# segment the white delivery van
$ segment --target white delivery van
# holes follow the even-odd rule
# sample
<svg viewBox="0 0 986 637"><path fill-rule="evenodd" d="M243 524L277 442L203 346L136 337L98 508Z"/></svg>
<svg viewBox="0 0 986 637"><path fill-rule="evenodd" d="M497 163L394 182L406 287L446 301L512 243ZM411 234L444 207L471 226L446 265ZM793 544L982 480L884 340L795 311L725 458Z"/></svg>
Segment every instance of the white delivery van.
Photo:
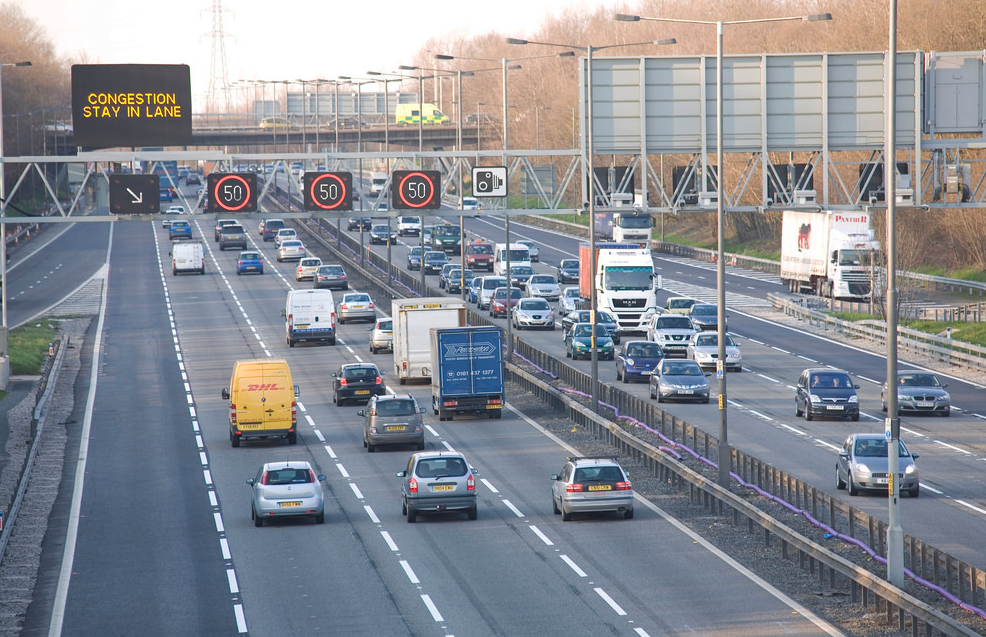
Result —
<svg viewBox="0 0 986 637"><path fill-rule="evenodd" d="M168 255L172 258L172 263L173 275L180 273L190 272L205 273L204 245L199 241L177 241L172 243L172 248Z"/></svg>
<svg viewBox="0 0 986 637"><path fill-rule="evenodd" d="M376 194L382 192L386 185L388 178L388 174L381 172L372 172L370 176L370 194Z"/></svg>
<svg viewBox="0 0 986 637"><path fill-rule="evenodd" d="M509 258L511 267L516 266L531 266L531 260L528 247L522 244L512 242L509 246L510 253ZM501 276L507 276L507 252L508 248L507 244L499 243L495 246L494 257L494 274Z"/></svg>
<svg viewBox="0 0 986 637"><path fill-rule="evenodd" d="M322 289L302 289L288 291L285 308L281 315L285 318L286 340L289 347L294 347L295 343L311 341L318 342L327 342L331 345L336 344L336 310L331 290Z"/></svg>
<svg viewBox="0 0 986 637"><path fill-rule="evenodd" d="M431 353L430 328L461 327L466 325L466 305L461 299L452 297L425 297L427 298L392 299L393 341L394 360L397 377L402 385L409 380L420 379L425 380L431 377Z"/></svg>

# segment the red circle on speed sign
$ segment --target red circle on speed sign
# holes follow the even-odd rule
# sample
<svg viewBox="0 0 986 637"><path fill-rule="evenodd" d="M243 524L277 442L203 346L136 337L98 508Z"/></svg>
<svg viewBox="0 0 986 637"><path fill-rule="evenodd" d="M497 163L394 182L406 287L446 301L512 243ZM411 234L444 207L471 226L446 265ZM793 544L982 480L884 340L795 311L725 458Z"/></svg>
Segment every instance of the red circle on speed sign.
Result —
<svg viewBox="0 0 986 637"><path fill-rule="evenodd" d="M249 202L251 198L250 185L248 181L239 175L235 174L227 174L217 180L212 195L214 202L219 206L229 211L237 211L245 207ZM243 187L244 195L238 205L230 205L234 202L225 200L219 196L223 184L230 180L234 180L240 183Z"/></svg>
<svg viewBox="0 0 986 637"><path fill-rule="evenodd" d="M435 189L435 185L430 176L422 172L410 172L401 179L398 190L399 196L406 205L412 208L422 208L429 205L432 201ZM412 202L406 197L405 186L413 177L427 185L427 192L426 196L422 197L419 202Z"/></svg>
<svg viewBox="0 0 986 637"><path fill-rule="evenodd" d="M319 207L327 210L331 210L341 205L346 199L346 184L337 174L331 173L325 173L316 177L312 182L309 191L310 196L312 201ZM316 196L316 187L321 180L329 179L337 183L339 187L340 196L331 204L324 203L322 198Z"/></svg>

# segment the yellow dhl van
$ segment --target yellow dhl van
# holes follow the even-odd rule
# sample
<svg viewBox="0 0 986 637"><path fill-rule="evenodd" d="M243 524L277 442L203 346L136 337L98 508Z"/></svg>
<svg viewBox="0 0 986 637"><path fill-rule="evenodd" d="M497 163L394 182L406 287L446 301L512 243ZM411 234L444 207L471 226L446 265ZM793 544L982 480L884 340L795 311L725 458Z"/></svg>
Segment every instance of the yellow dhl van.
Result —
<svg viewBox="0 0 986 637"><path fill-rule="evenodd" d="M444 114L432 103L412 103L410 104L397 104L395 112L395 120L398 125L407 124L418 124L421 120L421 112L425 113L423 123L430 124L443 124L449 122L449 117Z"/></svg>
<svg viewBox="0 0 986 637"><path fill-rule="evenodd" d="M229 430L232 447L239 447L241 439L266 438L286 438L289 444L297 444L297 408L296 399L300 394L299 387L293 384L288 362L284 360L259 359L235 361L229 387L222 390L222 398L229 401Z"/></svg>

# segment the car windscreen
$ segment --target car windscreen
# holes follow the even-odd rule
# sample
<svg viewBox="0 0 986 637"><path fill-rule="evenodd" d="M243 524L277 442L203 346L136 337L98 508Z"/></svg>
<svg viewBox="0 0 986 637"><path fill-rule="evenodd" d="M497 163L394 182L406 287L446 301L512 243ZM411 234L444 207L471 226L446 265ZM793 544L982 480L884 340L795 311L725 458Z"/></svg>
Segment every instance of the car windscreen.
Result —
<svg viewBox="0 0 986 637"><path fill-rule="evenodd" d="M686 317L659 317L657 324L657 329L691 329L692 327L691 321Z"/></svg>
<svg viewBox="0 0 986 637"><path fill-rule="evenodd" d="M520 309L525 310L549 310L550 308L546 300L540 299L524 299L519 304Z"/></svg>
<svg viewBox="0 0 986 637"><path fill-rule="evenodd" d="M550 284L555 283L554 278L549 275L536 275L531 278L530 282L533 284Z"/></svg>

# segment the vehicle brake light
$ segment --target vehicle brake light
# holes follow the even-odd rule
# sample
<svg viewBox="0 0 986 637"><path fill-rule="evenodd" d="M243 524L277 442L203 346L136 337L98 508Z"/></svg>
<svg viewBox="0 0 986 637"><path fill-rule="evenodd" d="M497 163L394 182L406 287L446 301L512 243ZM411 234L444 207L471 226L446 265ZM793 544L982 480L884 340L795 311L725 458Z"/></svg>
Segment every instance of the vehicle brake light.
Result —
<svg viewBox="0 0 986 637"><path fill-rule="evenodd" d="M243 261L242 260L238 260L237 263L238 265L242 265L243 263Z"/></svg>
<svg viewBox="0 0 986 637"><path fill-rule="evenodd" d="M568 484L566 491L570 493L577 492L583 492L583 485L578 483Z"/></svg>
<svg viewBox="0 0 986 637"><path fill-rule="evenodd" d="M381 385L382 383L382 379L379 375L377 376L376 377L375 384L377 385Z"/></svg>
<svg viewBox="0 0 986 637"><path fill-rule="evenodd" d="M341 377L343 378L340 378L340 386L344 386L343 387L348 385L347 379L345 377Z"/></svg>
<svg viewBox="0 0 986 637"><path fill-rule="evenodd" d="M343 310L347 310L347 305L346 303L342 303L340 306L340 309Z"/></svg>
<svg viewBox="0 0 986 637"><path fill-rule="evenodd" d="M616 490L631 490L631 482L627 481L616 482Z"/></svg>
<svg viewBox="0 0 986 637"><path fill-rule="evenodd" d="M231 402L229 410L229 416L231 424L235 424L237 422L236 405Z"/></svg>
<svg viewBox="0 0 986 637"><path fill-rule="evenodd" d="M287 320L289 327L293 327L293 314L288 314L287 316Z"/></svg>
<svg viewBox="0 0 986 637"><path fill-rule="evenodd" d="M418 491L418 485L416 479L412 477L409 482L409 491L412 493L417 493Z"/></svg>
<svg viewBox="0 0 986 637"><path fill-rule="evenodd" d="M292 420L292 424L293 426L296 422L297 418L297 406L296 401L292 401L291 408Z"/></svg>
<svg viewBox="0 0 986 637"><path fill-rule="evenodd" d="M267 483L269 474L267 473L265 473L261 479L261 483L262 485L266 485Z"/></svg>
<svg viewBox="0 0 986 637"><path fill-rule="evenodd" d="M372 309L374 308L374 305L372 301L369 304L369 308Z"/></svg>
<svg viewBox="0 0 986 637"><path fill-rule="evenodd" d="M466 485L467 490L471 491L475 489L475 481L474 477L471 473L467 478Z"/></svg>

